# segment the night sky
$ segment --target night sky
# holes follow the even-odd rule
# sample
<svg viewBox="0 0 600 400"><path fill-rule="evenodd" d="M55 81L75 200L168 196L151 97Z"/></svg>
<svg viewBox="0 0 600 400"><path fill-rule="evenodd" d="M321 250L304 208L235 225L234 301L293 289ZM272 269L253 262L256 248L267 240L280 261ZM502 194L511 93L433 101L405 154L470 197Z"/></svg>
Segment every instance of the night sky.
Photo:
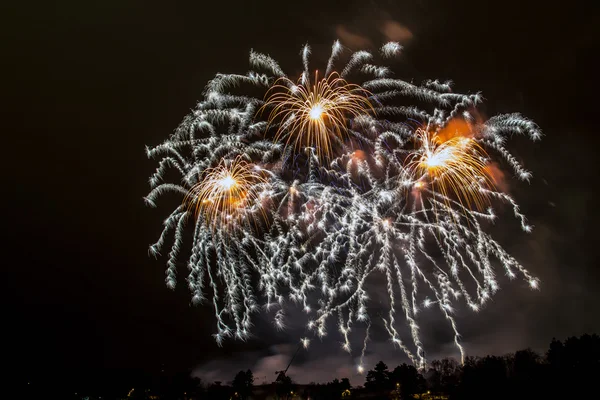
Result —
<svg viewBox="0 0 600 400"><path fill-rule="evenodd" d="M250 48L272 55L291 76L300 72L300 47L307 42L313 47L312 67L326 62L332 42L338 38L350 49L377 48L388 40L396 40L406 46L395 76L417 83L428 78L454 81L456 92L483 92L485 115L517 111L537 122L546 136L535 144L524 138L512 138L509 148L535 176L529 184L509 178L508 190L518 201L536 229L525 235L508 209L497 209L502 218L493 229L497 239L530 271L541 279L541 291L531 291L523 281L500 279L501 291L484 310L474 315L462 304L456 315L468 355L502 354L528 347L544 352L551 339L600 331L600 271L598 262L597 227L600 223L597 202L599 134L597 84L600 14L584 1L572 1L562 7L538 1L345 1L333 6L321 1L288 2L256 1L105 1L99 2L69 1L6 5L3 37L9 40L2 56L5 69L3 89L3 186L4 190L3 259L5 349L15 372L22 374L60 374L64 371L149 371L191 369L204 379L229 381L239 369L253 369L257 382L274 380L274 371L285 365L297 346L298 330L275 332L263 313L256 321L256 338L246 343L229 340L220 349L210 336L216 330L211 306L190 306L191 296L183 283L172 292L164 285L165 260L148 257L148 245L156 240L168 208L149 209L143 201L156 162L146 158L144 146L162 143L200 98L205 84L217 72L246 73ZM347 376L357 385L363 381L353 373L356 359L341 350L335 332L300 355L289 373L300 384ZM458 356L446 323L434 311L422 326L428 358ZM388 343L386 336L375 331L366 364L370 367L382 358L391 367L408 360Z"/></svg>

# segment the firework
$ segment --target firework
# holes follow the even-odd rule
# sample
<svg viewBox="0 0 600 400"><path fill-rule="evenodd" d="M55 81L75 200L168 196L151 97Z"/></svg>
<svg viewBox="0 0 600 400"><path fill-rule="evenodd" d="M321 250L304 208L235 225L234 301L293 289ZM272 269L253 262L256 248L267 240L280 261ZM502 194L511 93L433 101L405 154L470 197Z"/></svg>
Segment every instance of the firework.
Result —
<svg viewBox="0 0 600 400"><path fill-rule="evenodd" d="M417 188L421 188L426 180L431 181L431 185L439 191L443 196L448 198L455 197L469 209L473 206L480 211L484 209L486 204L486 198L481 188L493 188L493 181L486 163L487 155L484 149L472 138L458 135L444 140L441 136L418 128L415 132L415 140L419 143L419 148L409 159L408 167L419 180L416 182Z"/></svg>
<svg viewBox="0 0 600 400"><path fill-rule="evenodd" d="M252 316L263 304L278 329L286 327L286 302L299 304L308 315L307 330L322 338L335 323L344 351L352 352L355 334L362 332L359 371L362 367L371 323L383 323L392 340L420 368L427 362L420 337L419 314L435 306L454 333L455 343L462 357L464 353L453 312L461 300L477 312L500 287L495 265L501 265L509 279L520 275L534 290L540 283L485 231L486 224L497 218L491 206L497 201L509 204L524 231L532 229L513 198L495 188L489 169L493 153L503 159L523 181L531 176L506 149L506 137L518 133L538 140L542 134L534 123L516 114L500 115L483 122L474 122L481 96L453 93L449 82L427 81L422 86L391 78L389 68L375 64L376 56L363 50L352 54L336 74L336 65L342 57L342 46L336 41L323 78L310 81L308 45L301 51L304 70L298 80L287 77L275 60L260 53L250 52L251 71L244 75L219 74L207 84L204 98L165 143L146 150L149 157L162 157L150 180L151 191L145 200L153 207L161 193L176 192L184 201L165 219L163 232L149 251L157 256L173 237L167 257L167 286L176 284L176 266L187 224L193 221L193 237L187 282L197 303L211 295L217 326L215 337L220 344L227 337L245 339L251 336ZM385 288L387 309L374 316L368 302ZM382 61L398 56L402 46L390 42L381 48ZM165 182L171 169L182 177L175 183ZM410 343L401 340L402 328L410 334ZM310 341L305 335L300 341L306 348ZM406 106L414 99L423 107ZM398 324L398 312L406 324Z"/></svg>
<svg viewBox="0 0 600 400"><path fill-rule="evenodd" d="M348 120L359 115L365 114L372 110L372 106L367 97L369 93L358 85L349 84L335 72L324 78L319 80L318 72L315 72L315 83L311 86L310 81L306 82L304 74L295 85L288 77L279 78L267 93L268 97L266 103L263 107L271 109L268 119L270 124L279 122L275 140L285 141L286 146L293 142L295 149L309 147L314 148L321 159L330 159L333 153L332 143L342 143Z"/></svg>
<svg viewBox="0 0 600 400"><path fill-rule="evenodd" d="M253 167L239 157L233 160L225 160L216 167L206 169L200 182L194 186L186 196L184 202L195 208L196 216L201 213L206 220L222 226L228 224L233 220L246 214L255 214L255 208L261 208L258 191L264 186L264 180L260 173L260 167Z"/></svg>

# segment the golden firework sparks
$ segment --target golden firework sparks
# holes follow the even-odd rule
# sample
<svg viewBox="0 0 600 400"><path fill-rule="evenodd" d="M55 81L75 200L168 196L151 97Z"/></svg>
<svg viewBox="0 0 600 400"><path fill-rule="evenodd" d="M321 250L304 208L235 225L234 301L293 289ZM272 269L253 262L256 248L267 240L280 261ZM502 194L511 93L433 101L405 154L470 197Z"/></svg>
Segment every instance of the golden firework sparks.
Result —
<svg viewBox="0 0 600 400"><path fill-rule="evenodd" d="M224 160L218 166L205 170L200 182L191 188L184 200L190 207L194 207L197 215L202 213L209 224L227 224L237 220L240 216L253 211L253 207L260 207L258 192L266 181L260 173L260 168L251 165L240 157L233 160Z"/></svg>
<svg viewBox="0 0 600 400"><path fill-rule="evenodd" d="M438 192L448 199L454 197L462 204L469 208L474 206L481 211L485 206L487 198L480 189L494 187L493 178L485 161L487 155L484 149L471 137L460 136L460 132L455 132L453 137L438 133L432 133L423 129L418 129L415 133L418 149L408 160L408 168L414 172L418 180L415 187L421 188L425 185L421 179L427 179L430 183L433 190Z"/></svg>
<svg viewBox="0 0 600 400"><path fill-rule="evenodd" d="M289 78L279 78L267 93L267 100L262 109L271 108L268 118L269 125L278 124L275 141L285 140L286 147L293 143L296 148L311 147L315 149L317 155L322 159L331 157L333 152L332 135L338 139L342 139L347 129L347 118L367 113L374 110L368 98L369 92L358 85L348 83L335 72L320 80L316 71L314 86L304 82L300 79L296 85Z"/></svg>

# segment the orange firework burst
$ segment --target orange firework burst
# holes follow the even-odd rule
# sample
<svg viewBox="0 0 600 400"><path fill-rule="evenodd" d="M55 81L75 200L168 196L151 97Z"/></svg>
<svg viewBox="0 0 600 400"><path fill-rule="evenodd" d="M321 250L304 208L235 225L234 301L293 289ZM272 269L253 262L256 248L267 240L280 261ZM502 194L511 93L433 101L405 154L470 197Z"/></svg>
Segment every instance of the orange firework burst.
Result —
<svg viewBox="0 0 600 400"><path fill-rule="evenodd" d="M482 210L486 203L486 196L482 194L481 188L490 188L494 186L486 161L487 155L484 149L471 137L461 136L457 131L453 137L446 134L432 133L422 129L419 129L414 133L419 146L417 150L408 160L408 168L414 172L418 179L427 178L431 183L432 189L449 198L453 195L468 208L474 205L477 209ZM420 179L417 183L422 188L423 184Z"/></svg>
<svg viewBox="0 0 600 400"><path fill-rule="evenodd" d="M267 93L267 99L263 108L272 107L268 118L269 124L280 123L274 140L285 140L286 147L293 142L295 147L313 147L320 158L328 158L332 156L333 151L331 134L341 140L346 130L346 121L348 116L354 117L374 110L368 98L369 92L357 85L348 83L335 72L320 80L316 71L314 85L303 83L301 78L296 85L287 78L280 78Z"/></svg>
<svg viewBox="0 0 600 400"><path fill-rule="evenodd" d="M197 215L202 213L209 224L228 224L245 214L252 211L254 207L260 207L258 191L267 182L260 173L260 168L251 165L240 157L233 160L224 160L218 166L205 170L201 181L190 189L184 200L190 207L194 207Z"/></svg>

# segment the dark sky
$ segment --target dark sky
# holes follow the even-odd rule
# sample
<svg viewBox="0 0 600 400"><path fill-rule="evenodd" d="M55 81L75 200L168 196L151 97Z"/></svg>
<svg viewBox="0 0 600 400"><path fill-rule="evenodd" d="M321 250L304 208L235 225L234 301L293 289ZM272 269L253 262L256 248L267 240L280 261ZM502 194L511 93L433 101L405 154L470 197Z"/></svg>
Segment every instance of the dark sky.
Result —
<svg viewBox="0 0 600 400"><path fill-rule="evenodd" d="M2 55L5 72L3 118L4 256L5 340L14 370L30 373L59 373L64 370L145 370L197 368L198 374L208 379L230 380L238 369L254 368L256 378L270 380L296 349L297 332L275 333L258 320L259 337L245 344L229 341L219 349L210 336L215 330L210 307L192 307L185 284L170 292L164 284L164 259L149 259L146 249L158 236L167 208L147 209L142 200L148 189L147 180L157 165L145 157L144 146L161 143L200 98L205 83L217 72L246 73L250 48L273 55L290 74L300 69L299 50L306 41L314 47L313 62L325 61L332 42L339 37L347 47L379 46L389 39L399 39L406 47L397 76L417 82L427 78L452 79L458 91L483 91L486 115L518 111L538 122L546 137L538 144L519 137L511 141L510 149L535 175L530 184L510 180L510 190L536 229L527 236L506 211L494 230L499 240L522 264L541 279L541 290L533 293L521 282L500 281L502 291L476 316L461 308L456 315L468 354L504 353L526 347L544 350L551 339L600 331L600 306L597 232L598 150L597 84L600 14L584 1L572 1L560 7L546 1L344 1L330 6L328 2L216 1L105 1L99 2L69 1L4 5L3 37L8 40ZM290 375L299 382L327 380L343 374L359 384L362 378L352 377L355 360L340 350L335 336L301 354ZM423 332L429 358L456 355L445 325L437 315ZM376 337L367 360L371 365L383 358L390 366L407 360L381 337Z"/></svg>

